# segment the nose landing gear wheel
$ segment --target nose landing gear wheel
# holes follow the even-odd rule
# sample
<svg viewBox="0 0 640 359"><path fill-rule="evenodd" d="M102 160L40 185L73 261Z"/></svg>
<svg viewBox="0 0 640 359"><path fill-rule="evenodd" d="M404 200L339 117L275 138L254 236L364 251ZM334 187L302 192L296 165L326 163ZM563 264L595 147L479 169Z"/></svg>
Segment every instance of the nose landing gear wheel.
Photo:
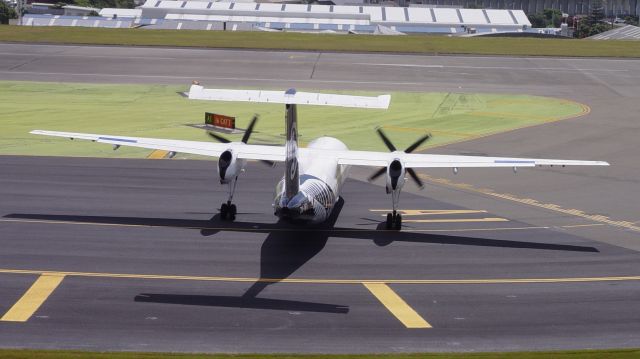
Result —
<svg viewBox="0 0 640 359"><path fill-rule="evenodd" d="M393 217L392 213L388 213L387 215L386 222L386 229L391 229L393 225L394 221L393 222Z"/></svg>

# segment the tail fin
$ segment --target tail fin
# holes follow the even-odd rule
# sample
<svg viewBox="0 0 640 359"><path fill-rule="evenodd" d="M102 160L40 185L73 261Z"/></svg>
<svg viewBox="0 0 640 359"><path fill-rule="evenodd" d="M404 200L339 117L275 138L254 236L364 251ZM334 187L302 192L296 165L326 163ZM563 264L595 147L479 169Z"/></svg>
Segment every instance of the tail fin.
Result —
<svg viewBox="0 0 640 359"><path fill-rule="evenodd" d="M297 109L295 104L286 104L286 134L287 132L286 145L285 174L285 195L287 199L293 198L299 191L299 181L298 150L297 114Z"/></svg>

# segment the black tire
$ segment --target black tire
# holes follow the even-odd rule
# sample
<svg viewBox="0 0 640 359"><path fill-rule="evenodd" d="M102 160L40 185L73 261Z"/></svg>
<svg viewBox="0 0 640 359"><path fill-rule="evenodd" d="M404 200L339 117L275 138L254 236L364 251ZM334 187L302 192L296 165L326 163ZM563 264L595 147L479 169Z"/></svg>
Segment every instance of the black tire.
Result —
<svg viewBox="0 0 640 359"><path fill-rule="evenodd" d="M396 230L400 230L402 226L402 218L400 214L397 214L394 220L394 229Z"/></svg>
<svg viewBox="0 0 640 359"><path fill-rule="evenodd" d="M394 222L392 213L388 213L387 215L386 224L386 229L390 229L394 226L393 225Z"/></svg>
<svg viewBox="0 0 640 359"><path fill-rule="evenodd" d="M237 211L237 208L235 204L231 204L229 207L229 212L228 217L231 221L235 220Z"/></svg>
<svg viewBox="0 0 640 359"><path fill-rule="evenodd" d="M220 209L220 216L222 220L226 219L228 214L229 214L229 206L225 203L223 203Z"/></svg>

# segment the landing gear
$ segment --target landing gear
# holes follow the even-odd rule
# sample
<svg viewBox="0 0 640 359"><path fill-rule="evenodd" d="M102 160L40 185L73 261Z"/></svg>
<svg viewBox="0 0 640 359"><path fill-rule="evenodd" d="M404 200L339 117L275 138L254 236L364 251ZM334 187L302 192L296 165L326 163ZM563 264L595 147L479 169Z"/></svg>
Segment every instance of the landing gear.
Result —
<svg viewBox="0 0 640 359"><path fill-rule="evenodd" d="M402 224L402 216L397 211L399 201L400 191L400 187L387 192L390 192L392 199L392 213L388 213L387 215L385 228L388 230L394 229L395 230L401 230Z"/></svg>
<svg viewBox="0 0 640 359"><path fill-rule="evenodd" d="M233 181L229 183L229 198L227 202L222 204L220 209L220 213L221 219L226 220L234 221L236 217L237 212L237 208L235 204L232 204L232 200L236 185L237 180L237 176Z"/></svg>
<svg viewBox="0 0 640 359"><path fill-rule="evenodd" d="M400 214L395 211L392 212L394 213L389 213L387 214L386 225L386 229L391 229L400 230L402 225L402 218L401 214Z"/></svg>
<svg viewBox="0 0 640 359"><path fill-rule="evenodd" d="M220 209L220 214L222 219L227 219L231 221L235 220L237 209L236 205L231 203L231 201L226 202L228 203L223 203Z"/></svg>

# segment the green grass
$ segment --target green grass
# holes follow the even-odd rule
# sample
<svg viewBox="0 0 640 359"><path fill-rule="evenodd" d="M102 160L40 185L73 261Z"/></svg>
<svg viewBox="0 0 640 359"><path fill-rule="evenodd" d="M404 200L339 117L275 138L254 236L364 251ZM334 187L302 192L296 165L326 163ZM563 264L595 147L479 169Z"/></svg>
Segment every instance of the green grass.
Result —
<svg viewBox="0 0 640 359"><path fill-rule="evenodd" d="M557 39L476 37L472 38L414 35L398 36L353 35L256 32L236 32L173 30L115 29L69 27L28 27L0 25L0 41L88 44L161 46L177 46L223 48L279 49L360 52L389 52L443 54L524 55L538 56L619 57L640 57L640 43L632 41L597 41L570 39Z"/></svg>
<svg viewBox="0 0 640 359"><path fill-rule="evenodd" d="M370 355L308 355L278 354L271 355L255 354L234 355L230 354L185 354L163 353L104 353L69 351L7 350L0 350L0 358L9 359L81 359L88 358L105 359L109 358L120 359L146 359L153 358L176 359L258 359L263 358L276 359L442 359L446 358L461 359L509 359L513 358L522 359L621 359L640 358L640 350L631 349L629 350L596 350L549 352L524 352L502 353L470 353L448 354L392 354Z"/></svg>
<svg viewBox="0 0 640 359"><path fill-rule="evenodd" d="M254 113L262 115L250 142L283 144L284 107L276 104L255 104L188 100L176 93L187 90L187 86L143 85L73 84L22 82L0 82L0 154L108 157L146 157L150 150L123 147L117 151L112 151L109 145L32 135L27 132L36 129L205 141L210 140L204 131L184 125L204 123L204 111L216 112L237 117L237 127L245 127ZM390 110L353 109L318 106L299 106L299 132L302 145L320 136L325 135L339 138L352 149L387 151L382 142L374 133L376 127L382 125L398 148L405 148L421 135L430 131L434 137L422 149L576 116L588 109L583 105L565 100L533 96L513 95L393 92ZM230 139L239 140L241 135L232 135Z"/></svg>

